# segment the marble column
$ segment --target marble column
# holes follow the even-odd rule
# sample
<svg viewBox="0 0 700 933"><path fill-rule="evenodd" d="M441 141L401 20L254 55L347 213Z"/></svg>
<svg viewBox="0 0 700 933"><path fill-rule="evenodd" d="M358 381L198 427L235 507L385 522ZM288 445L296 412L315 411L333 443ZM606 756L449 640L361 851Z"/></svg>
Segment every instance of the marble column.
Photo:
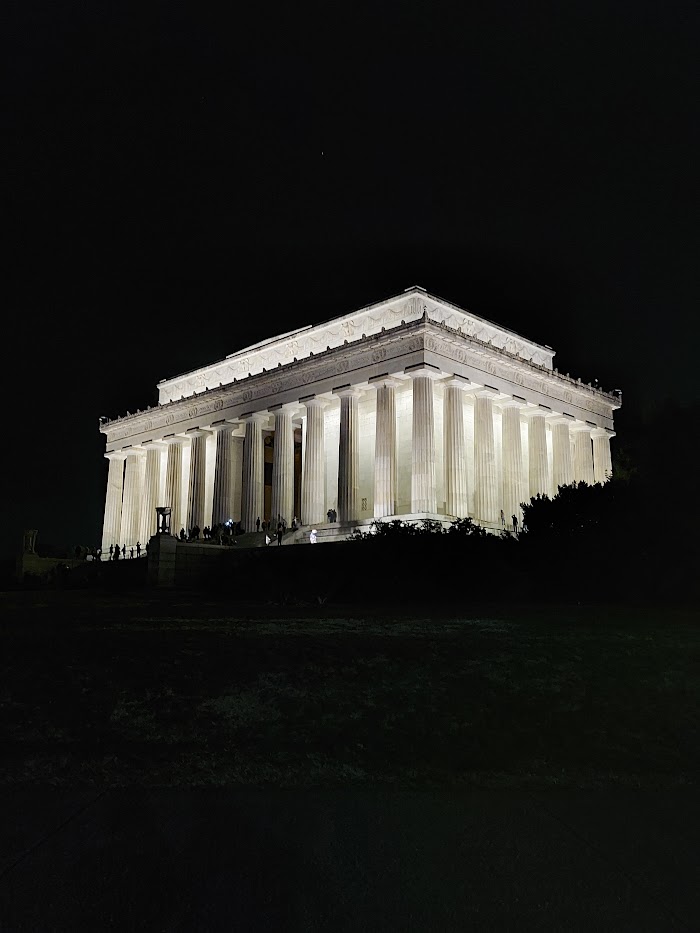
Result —
<svg viewBox="0 0 700 933"><path fill-rule="evenodd" d="M469 380L456 376L445 382L443 409L445 494L445 515L463 518L468 516L468 508L467 468L464 435L464 389Z"/></svg>
<svg viewBox="0 0 700 933"><path fill-rule="evenodd" d="M411 511L415 513L437 513L435 457L433 390L433 380L438 372L428 369L420 369L409 373L413 381L412 392L413 407L412 418L411 501Z"/></svg>
<svg viewBox="0 0 700 933"><path fill-rule="evenodd" d="M146 457L143 496L143 506L141 512L141 522L139 536L140 543L144 546L157 531L157 518L156 507L161 505L160 479L161 475L161 458L164 445L158 442L151 441L142 445L146 451Z"/></svg>
<svg viewBox="0 0 700 933"><path fill-rule="evenodd" d="M234 522L242 521L242 480L244 436L234 433L231 439L231 468L230 466L232 495L231 498L231 507L232 511L231 516Z"/></svg>
<svg viewBox="0 0 700 933"><path fill-rule="evenodd" d="M215 466L212 515L212 526L223 524L233 517L231 513L232 471L232 427L226 421L212 425L212 429L216 434Z"/></svg>
<svg viewBox="0 0 700 933"><path fill-rule="evenodd" d="M511 526L513 514L517 517L520 526L522 523L522 514L521 503L527 500L527 489L525 481L520 416L523 403L514 399L501 402L502 416L502 493L501 500L507 526Z"/></svg>
<svg viewBox="0 0 700 933"><path fill-rule="evenodd" d="M211 432L198 428L188 429L186 433L191 439L191 453L189 477L187 523L187 530L196 526L200 529L200 533L206 523L204 511L205 507L206 455L206 448L207 438Z"/></svg>
<svg viewBox="0 0 700 933"><path fill-rule="evenodd" d="M594 481L601 484L607 482L612 476L612 466L610 444L610 439L615 436L614 432L603 429L596 429L592 431L593 451Z"/></svg>
<svg viewBox="0 0 700 933"><path fill-rule="evenodd" d="M294 430L292 419L296 406L275 406L274 411L274 438L271 499L271 517L273 532L276 528L280 516L290 527L293 516L294 500Z"/></svg>
<svg viewBox="0 0 700 933"><path fill-rule="evenodd" d="M573 461L573 475L576 482L584 482L591 486L594 482L594 473L593 454L591 436L591 426L576 422L571 428L574 440Z"/></svg>
<svg viewBox="0 0 700 933"><path fill-rule="evenodd" d="M185 523L185 517L182 512L182 476L183 472L182 455L183 445L185 441L183 437L173 436L163 439L168 446L166 468L166 485L164 499L164 505L171 508L171 535L178 536Z"/></svg>
<svg viewBox="0 0 700 933"><path fill-rule="evenodd" d="M358 420L359 390L350 387L336 392L341 401L340 414L338 476L338 520L341 522L354 521L358 516L359 472L359 451Z"/></svg>
<svg viewBox="0 0 700 933"><path fill-rule="evenodd" d="M529 473L529 496L534 497L538 495L545 496L550 494L548 458L546 434L546 418L547 412L542 409L529 407L522 410L528 422L528 451Z"/></svg>
<svg viewBox="0 0 700 933"><path fill-rule="evenodd" d="M396 514L396 486L397 482L396 469L396 420L395 389L399 384L397 380L383 377L380 381L372 383L376 389L376 415L374 481L374 518L382 518Z"/></svg>
<svg viewBox="0 0 700 933"><path fill-rule="evenodd" d="M559 486L570 485L573 481L573 468L571 452L570 427L571 419L558 416L553 416L550 421L552 429L553 454L552 469L552 488L553 495L557 495Z"/></svg>
<svg viewBox="0 0 700 933"><path fill-rule="evenodd" d="M128 547L135 546L139 539L142 497L142 480L145 457L141 449L136 450L129 450L127 453L125 473L121 531L122 543Z"/></svg>
<svg viewBox="0 0 700 933"><path fill-rule="evenodd" d="M245 436L243 453L242 506L242 525L245 532L255 532L257 519L264 520L263 508L264 504L264 445L262 431L262 425L267 419L266 414L261 412L246 414L242 419L245 423Z"/></svg>
<svg viewBox="0 0 700 933"><path fill-rule="evenodd" d="M492 523L498 522L498 497L496 473L495 447L493 413L493 400L498 393L487 388L475 392L474 458L475 488L475 516L478 521Z"/></svg>
<svg viewBox="0 0 700 933"><path fill-rule="evenodd" d="M109 462L106 497L101 548L103 559L109 558L109 546L123 543L120 538L121 528L122 506L124 479L124 462L126 458L125 453L112 451L105 454Z"/></svg>
<svg viewBox="0 0 700 933"><path fill-rule="evenodd" d="M318 398L311 398L302 401L306 408L306 419L304 441L304 454L301 505L301 522L305 525L315 525L326 521L325 492L325 401Z"/></svg>

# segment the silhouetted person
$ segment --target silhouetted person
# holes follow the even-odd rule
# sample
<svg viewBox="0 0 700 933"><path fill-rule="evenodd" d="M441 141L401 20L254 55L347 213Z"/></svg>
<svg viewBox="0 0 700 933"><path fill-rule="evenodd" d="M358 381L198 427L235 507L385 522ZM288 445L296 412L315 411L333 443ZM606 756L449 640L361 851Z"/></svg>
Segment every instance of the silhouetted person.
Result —
<svg viewBox="0 0 700 933"><path fill-rule="evenodd" d="M134 548L135 547L131 546L130 551L130 558L133 559L134 557Z"/></svg>
<svg viewBox="0 0 700 933"><path fill-rule="evenodd" d="M282 542L284 530L281 520L277 527L277 541L279 547Z"/></svg>
<svg viewBox="0 0 700 933"><path fill-rule="evenodd" d="M500 516L502 527L505 528L506 522L504 513L502 508L500 511Z"/></svg>
<svg viewBox="0 0 700 933"><path fill-rule="evenodd" d="M141 546L140 541L137 541L136 548L137 558L140 557L141 553Z"/></svg>
<svg viewBox="0 0 700 933"><path fill-rule="evenodd" d="M517 535L518 527L518 520L517 516L514 513L512 516L514 534L515 532Z"/></svg>
<svg viewBox="0 0 700 933"><path fill-rule="evenodd" d="M99 561L101 561L102 553L101 547L96 550L96 559Z"/></svg>
<svg viewBox="0 0 700 933"><path fill-rule="evenodd" d="M259 533L260 530L260 526L261 524L259 516L256 521L256 528Z"/></svg>
<svg viewBox="0 0 700 933"><path fill-rule="evenodd" d="M118 561L120 556L120 548L118 544L114 547L113 560Z"/></svg>
<svg viewBox="0 0 700 933"><path fill-rule="evenodd" d="M186 533L184 527L182 527L179 536L181 541L185 541L186 537Z"/></svg>
<svg viewBox="0 0 700 933"><path fill-rule="evenodd" d="M127 551L126 546L124 543L122 546L122 555L123 559L126 559L127 557Z"/></svg>
<svg viewBox="0 0 700 933"><path fill-rule="evenodd" d="M114 549L114 547L111 543L109 549L110 560L113 559Z"/></svg>
<svg viewBox="0 0 700 933"><path fill-rule="evenodd" d="M296 531L297 525L297 519L295 515L293 518L291 527L293 532Z"/></svg>
<svg viewBox="0 0 700 933"><path fill-rule="evenodd" d="M333 513L331 509L330 508L327 512L327 518L329 524L333 521Z"/></svg>

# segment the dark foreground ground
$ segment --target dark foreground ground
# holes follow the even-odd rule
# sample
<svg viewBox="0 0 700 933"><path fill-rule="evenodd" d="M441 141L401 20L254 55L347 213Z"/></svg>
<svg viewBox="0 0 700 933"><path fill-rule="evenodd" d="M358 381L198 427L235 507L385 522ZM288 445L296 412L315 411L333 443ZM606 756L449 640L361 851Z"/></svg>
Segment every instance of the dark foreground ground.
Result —
<svg viewBox="0 0 700 933"><path fill-rule="evenodd" d="M347 615L322 608L238 607L235 598L213 601L196 595L139 593L131 596L57 591L0 594L0 710L6 785L48 784L54 786L259 786L296 787L385 785L408 788L487 787L628 787L670 788L695 784L700 762L699 722L700 700L700 628L694 613L679 610L570 608L480 609L458 612Z"/></svg>
<svg viewBox="0 0 700 933"><path fill-rule="evenodd" d="M239 607L236 601L143 591L127 597L87 592L11 593L0 595L3 762L0 801L0 930L305 930L691 930L699 926L700 796L697 792L700 630L693 612L641 609L542 608L352 615L322 608Z"/></svg>

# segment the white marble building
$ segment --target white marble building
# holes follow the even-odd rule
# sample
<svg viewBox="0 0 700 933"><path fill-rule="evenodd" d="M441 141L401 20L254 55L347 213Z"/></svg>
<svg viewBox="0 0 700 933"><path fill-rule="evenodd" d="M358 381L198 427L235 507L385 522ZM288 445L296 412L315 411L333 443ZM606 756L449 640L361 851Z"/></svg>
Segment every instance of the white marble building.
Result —
<svg viewBox="0 0 700 933"><path fill-rule="evenodd" d="M340 317L263 341L210 365L160 382L158 406L99 424L106 438L109 465L102 545L144 543L156 531L156 505L172 507L174 532L197 524L200 528L233 518L251 531L257 518L296 517L305 528L326 526L329 508L338 512L335 534L347 533L354 523L391 516L448 519L469 516L489 528L500 528L500 514L521 516L520 503L539 493L553 495L559 485L574 481L603 482L611 475L610 441L613 433L613 412L622 405L619 394L606 392L553 369L553 351L413 287L400 295Z"/></svg>

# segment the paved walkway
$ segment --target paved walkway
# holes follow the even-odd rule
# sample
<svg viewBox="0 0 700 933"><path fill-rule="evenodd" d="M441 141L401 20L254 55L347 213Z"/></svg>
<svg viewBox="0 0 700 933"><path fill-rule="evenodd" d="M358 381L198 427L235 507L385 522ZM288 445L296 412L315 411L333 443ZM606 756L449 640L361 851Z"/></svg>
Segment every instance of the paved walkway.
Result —
<svg viewBox="0 0 700 933"><path fill-rule="evenodd" d="M441 931L655 931L695 930L700 927L698 856L700 849L700 795L694 792L440 792L167 790L140 790L98 792L5 791L0 802L0 927L1 933L67 931L271 931L290 933L297 931Z"/></svg>

